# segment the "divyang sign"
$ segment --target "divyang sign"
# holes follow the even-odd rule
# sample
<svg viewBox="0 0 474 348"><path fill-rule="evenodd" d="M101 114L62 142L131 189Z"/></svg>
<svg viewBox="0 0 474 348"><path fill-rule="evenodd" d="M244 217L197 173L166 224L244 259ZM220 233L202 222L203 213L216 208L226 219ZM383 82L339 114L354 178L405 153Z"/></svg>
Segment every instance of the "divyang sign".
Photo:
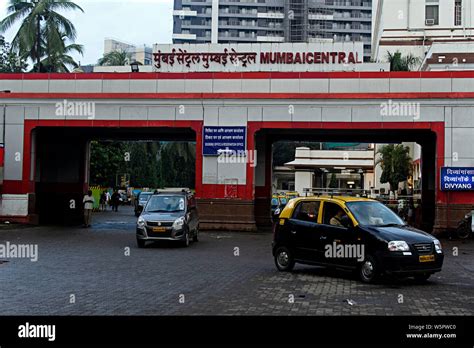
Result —
<svg viewBox="0 0 474 348"><path fill-rule="evenodd" d="M212 156L217 156L222 154L225 152L231 152L235 154L241 154L245 153L246 147L246 127L210 126L203 127L203 155Z"/></svg>
<svg viewBox="0 0 474 348"><path fill-rule="evenodd" d="M442 191L463 191L474 190L474 168L470 167L441 167L440 186Z"/></svg>

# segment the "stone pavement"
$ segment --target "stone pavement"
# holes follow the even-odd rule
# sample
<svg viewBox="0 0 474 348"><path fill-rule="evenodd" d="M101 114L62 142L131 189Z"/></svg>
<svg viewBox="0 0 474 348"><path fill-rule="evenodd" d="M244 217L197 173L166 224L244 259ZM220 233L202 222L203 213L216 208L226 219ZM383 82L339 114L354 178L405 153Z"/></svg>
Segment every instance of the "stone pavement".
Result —
<svg viewBox="0 0 474 348"><path fill-rule="evenodd" d="M39 255L37 263L26 259L0 259L0 315L474 315L474 242L442 241L446 254L443 272L434 275L427 284L418 284L410 279L397 281L387 280L375 285L367 285L360 282L350 273L315 267L297 265L293 273L281 273L276 270L271 253L271 233L255 233L203 232L198 242L185 249L172 243L154 244L145 249L137 249L135 241L135 218L130 207L122 207L118 214L110 211L94 215L92 229L52 226L20 228L13 226L0 228L0 243L37 244ZM459 256L452 256L452 247L459 247Z"/></svg>

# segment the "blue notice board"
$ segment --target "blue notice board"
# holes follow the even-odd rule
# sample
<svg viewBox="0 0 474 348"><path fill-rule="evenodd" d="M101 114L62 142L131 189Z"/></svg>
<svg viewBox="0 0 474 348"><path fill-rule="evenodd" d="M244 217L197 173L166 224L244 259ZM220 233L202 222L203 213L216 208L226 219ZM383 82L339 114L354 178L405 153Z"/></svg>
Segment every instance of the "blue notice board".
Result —
<svg viewBox="0 0 474 348"><path fill-rule="evenodd" d="M474 190L474 167L441 167L440 186L442 191L459 191Z"/></svg>
<svg viewBox="0 0 474 348"><path fill-rule="evenodd" d="M232 151L238 154L243 153L246 149L246 127L241 127L205 126L203 130L203 155L214 156L218 155L223 151Z"/></svg>

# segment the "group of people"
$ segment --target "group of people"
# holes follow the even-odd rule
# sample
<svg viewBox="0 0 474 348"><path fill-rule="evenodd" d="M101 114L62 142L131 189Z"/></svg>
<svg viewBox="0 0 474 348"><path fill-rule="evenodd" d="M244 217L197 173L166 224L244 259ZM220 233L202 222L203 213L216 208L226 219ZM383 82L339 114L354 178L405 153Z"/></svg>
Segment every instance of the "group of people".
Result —
<svg viewBox="0 0 474 348"><path fill-rule="evenodd" d="M112 211L118 212L118 207L120 204L121 199L120 194L116 189L111 195L108 191L103 191L100 196L99 201L99 211L105 211L108 204L112 207ZM88 189L88 192L84 195L83 199L84 219L84 227L88 229L91 225L92 217L92 213L94 206L95 200L92 191Z"/></svg>
<svg viewBox="0 0 474 348"><path fill-rule="evenodd" d="M102 211L106 211L107 204L111 206L113 211L117 212L118 210L118 206L120 205L121 199L120 193L116 190L112 193L112 195L107 191L103 191L100 196L99 205L99 210Z"/></svg>

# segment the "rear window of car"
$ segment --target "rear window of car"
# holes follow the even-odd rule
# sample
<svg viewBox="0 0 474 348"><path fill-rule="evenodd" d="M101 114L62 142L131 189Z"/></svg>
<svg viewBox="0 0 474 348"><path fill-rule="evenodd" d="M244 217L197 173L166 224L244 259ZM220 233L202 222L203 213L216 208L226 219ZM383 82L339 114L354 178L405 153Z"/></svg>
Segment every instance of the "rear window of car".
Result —
<svg viewBox="0 0 474 348"><path fill-rule="evenodd" d="M305 201L300 203L299 203L295 210L293 214L293 219L296 219L302 221L312 222L316 223L318 219L319 209L321 202L319 201Z"/></svg>

